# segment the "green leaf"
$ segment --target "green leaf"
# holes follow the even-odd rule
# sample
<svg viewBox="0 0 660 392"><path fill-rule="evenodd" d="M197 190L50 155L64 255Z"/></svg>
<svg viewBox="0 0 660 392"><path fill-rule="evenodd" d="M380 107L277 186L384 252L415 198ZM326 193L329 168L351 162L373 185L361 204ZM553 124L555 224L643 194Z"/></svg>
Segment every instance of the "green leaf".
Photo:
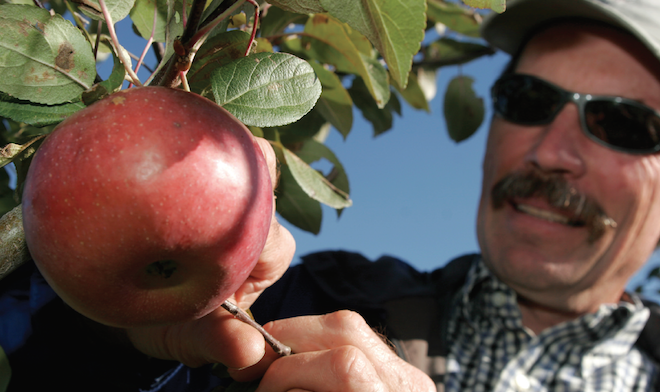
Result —
<svg viewBox="0 0 660 392"><path fill-rule="evenodd" d="M1 346L0 349L0 392L6 391L11 377L11 369L8 358Z"/></svg>
<svg viewBox="0 0 660 392"><path fill-rule="evenodd" d="M346 138L352 128L353 116L353 104L350 95L343 85L336 73L328 70L321 65L315 62L310 62L323 87L321 95L316 107L327 121L328 121Z"/></svg>
<svg viewBox="0 0 660 392"><path fill-rule="evenodd" d="M113 61L113 68L109 77L104 81L97 83L89 90L85 91L82 95L82 99L85 105L89 105L121 89L125 78L126 72L125 68L121 61L114 51L112 51Z"/></svg>
<svg viewBox="0 0 660 392"><path fill-rule="evenodd" d="M379 108L376 103L370 95L364 82L361 78L355 78L351 86L348 91L356 107L361 111L364 118L372 124L375 137L391 129L393 122L393 116L392 111L400 112L400 105L396 96L392 94L391 98L383 108Z"/></svg>
<svg viewBox="0 0 660 392"><path fill-rule="evenodd" d="M284 53L257 53L241 58L215 70L212 75L212 88L216 102L232 113L241 121L247 125L263 127L277 126L295 122L311 110L321 94L321 84L309 63L290 54Z"/></svg>
<svg viewBox="0 0 660 392"><path fill-rule="evenodd" d="M476 8L487 9L491 9L498 13L503 13L506 9L506 0L463 0L464 3L472 7Z"/></svg>
<svg viewBox="0 0 660 392"><path fill-rule="evenodd" d="M444 99L444 114L447 125L449 135L454 141L459 142L468 138L476 131L483 121L485 109L484 108L483 100L477 96L472 86L474 80L466 76L458 76L450 81Z"/></svg>
<svg viewBox="0 0 660 392"><path fill-rule="evenodd" d="M332 15L357 30L369 39L383 57L394 80L405 89L408 78L407 76L411 68L413 56L418 52L424 36L424 30L426 26L426 0L401 0L397 1L379 0L364 0L360 1L350 0L339 1L335 0L320 0L322 6Z"/></svg>
<svg viewBox="0 0 660 392"><path fill-rule="evenodd" d="M51 16L47 10L31 6L6 4L0 6L0 68L3 76L0 80L0 90L16 98L46 104L57 104L74 101L85 90L90 88L96 75L95 62L90 45L79 30L59 15Z"/></svg>
<svg viewBox="0 0 660 392"><path fill-rule="evenodd" d="M283 144L291 144L304 142L318 134L328 123L319 109L318 103L317 106L299 120L293 123L280 127L275 128L279 134Z"/></svg>
<svg viewBox="0 0 660 392"><path fill-rule="evenodd" d="M443 37L429 44L424 50L424 63L427 64L436 62L441 66L463 64L485 55L491 55L495 53L493 49L484 45L467 42L459 41Z"/></svg>
<svg viewBox="0 0 660 392"><path fill-rule="evenodd" d="M347 193L337 188L317 171L311 167L299 157L287 149L283 151L287 166L298 183L308 196L315 200L334 208L339 209L351 206L352 202Z"/></svg>
<svg viewBox="0 0 660 392"><path fill-rule="evenodd" d="M329 173L324 176L326 180L330 182L334 187L340 190L347 195L350 193L350 190L348 178L343 166L333 152L325 145L314 140L307 140L295 154L306 163L310 164L322 159L327 159L333 166Z"/></svg>
<svg viewBox="0 0 660 392"><path fill-rule="evenodd" d="M200 93L211 85L211 76L214 70L244 56L250 38L250 34L239 30L234 30L218 34L207 40L200 48L195 56L195 60L192 65L187 75L191 90L196 93Z"/></svg>
<svg viewBox="0 0 660 392"><path fill-rule="evenodd" d="M407 86L404 90L394 82L393 85L401 95L413 108L418 109L424 110L429 112L430 110L426 96L422 88L418 82L417 76L414 72L410 72L408 81Z"/></svg>
<svg viewBox="0 0 660 392"><path fill-rule="evenodd" d="M321 0L269 0L268 2L284 10L295 13L304 14L308 14L321 13L326 12L324 8L321 4Z"/></svg>
<svg viewBox="0 0 660 392"><path fill-rule="evenodd" d="M290 12L276 6L271 6L260 22L260 35L263 37L268 37L272 35L283 33L288 26L292 24L304 24L309 17L306 15L302 15L299 13Z"/></svg>
<svg viewBox="0 0 660 392"><path fill-rule="evenodd" d="M434 23L440 23L454 31L467 36L476 38L479 37L480 17L478 20L475 11L455 3L447 2L443 0L427 0L427 16L428 20Z"/></svg>
<svg viewBox="0 0 660 392"><path fill-rule="evenodd" d="M18 122L29 124L38 127L59 123L72 114L86 107L82 102L69 103L54 105L44 105L35 103L28 101L12 99L5 96L0 96L0 117L8 118Z"/></svg>
<svg viewBox="0 0 660 392"><path fill-rule="evenodd" d="M310 198L297 182L287 165L280 166L280 176L278 186L276 190L276 210L282 217L295 226L302 230L317 234L320 232L322 217L322 209L320 203L316 200Z"/></svg>
<svg viewBox="0 0 660 392"><path fill-rule="evenodd" d="M168 19L168 2L165 0L135 0L135 4L130 11L130 17L142 38L149 39L153 29L155 42L167 42L166 30ZM174 23L171 27L173 36L180 36L183 32L183 23L180 11L183 6L182 0L177 0L174 4L175 13L174 14ZM192 4L192 0L187 2L188 7ZM156 23L154 30L154 16Z"/></svg>
<svg viewBox="0 0 660 392"><path fill-rule="evenodd" d="M380 108L384 107L390 97L388 74L382 64L375 58L372 46L365 37L345 24L327 15L317 15L310 18L306 24L302 40L294 39L286 42L294 51L303 53L305 57L313 58L323 64L330 64L336 67L337 71L355 74L363 78L368 89Z"/></svg>
<svg viewBox="0 0 660 392"><path fill-rule="evenodd" d="M127 17L128 16L136 0L105 0L104 2L112 19L113 25ZM101 8L98 0L86 0L84 5L78 4L83 13L93 19L98 20L105 20L105 19L101 12Z"/></svg>
<svg viewBox="0 0 660 392"><path fill-rule="evenodd" d="M182 8L176 8L177 0L160 0L161 2L165 1L167 8L167 14L165 26L165 52L162 60L145 84L146 85L150 85L154 77L160 74L164 67L168 64L168 60L174 55L174 41L183 34L183 25L181 16L178 10Z"/></svg>

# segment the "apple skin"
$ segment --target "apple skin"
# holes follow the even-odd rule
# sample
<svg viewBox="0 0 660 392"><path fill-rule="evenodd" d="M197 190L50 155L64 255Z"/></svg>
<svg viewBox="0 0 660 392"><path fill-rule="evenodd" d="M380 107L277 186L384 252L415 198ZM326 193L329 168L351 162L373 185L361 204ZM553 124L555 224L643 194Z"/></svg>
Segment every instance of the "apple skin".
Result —
<svg viewBox="0 0 660 392"><path fill-rule="evenodd" d="M37 266L49 284L64 301L80 313L100 323L118 327L136 327L171 324L202 317L218 307L245 281L257 262L266 240L272 216L273 201L270 177L264 156L248 129L224 109L207 99L192 93L161 87L141 87L120 91L70 116L49 135L35 155L28 172L23 195L23 221L28 248Z"/></svg>

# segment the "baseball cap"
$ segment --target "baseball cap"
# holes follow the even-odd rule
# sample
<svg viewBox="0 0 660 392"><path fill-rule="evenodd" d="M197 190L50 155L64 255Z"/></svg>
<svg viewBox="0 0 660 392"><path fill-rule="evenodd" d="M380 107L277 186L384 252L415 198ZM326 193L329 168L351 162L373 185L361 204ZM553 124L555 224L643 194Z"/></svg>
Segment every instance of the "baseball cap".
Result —
<svg viewBox="0 0 660 392"><path fill-rule="evenodd" d="M481 36L492 45L510 54L514 54L530 32L542 25L556 19L575 18L584 18L598 21L618 27L629 32L638 38L656 57L660 60L660 0L507 0L507 10L501 14L491 13L485 17L481 29Z"/></svg>

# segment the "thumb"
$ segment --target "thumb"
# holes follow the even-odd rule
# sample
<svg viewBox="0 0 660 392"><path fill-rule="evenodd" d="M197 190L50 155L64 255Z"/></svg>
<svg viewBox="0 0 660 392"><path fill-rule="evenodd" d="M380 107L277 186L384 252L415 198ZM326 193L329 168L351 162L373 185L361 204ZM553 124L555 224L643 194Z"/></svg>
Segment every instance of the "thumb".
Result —
<svg viewBox="0 0 660 392"><path fill-rule="evenodd" d="M128 337L136 348L146 354L156 358L179 361L190 367L197 367L210 363L221 363L230 368L239 369L251 366L259 362L265 354L265 344L263 336L254 328L237 319L221 307L197 320L168 326L137 328L128 330Z"/></svg>

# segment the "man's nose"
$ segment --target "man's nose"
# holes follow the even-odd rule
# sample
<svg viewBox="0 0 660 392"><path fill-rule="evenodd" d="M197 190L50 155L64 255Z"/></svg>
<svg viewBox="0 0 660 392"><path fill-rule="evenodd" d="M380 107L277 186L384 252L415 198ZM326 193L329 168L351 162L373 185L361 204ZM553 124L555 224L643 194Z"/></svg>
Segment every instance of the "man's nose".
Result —
<svg viewBox="0 0 660 392"><path fill-rule="evenodd" d="M541 130L537 139L525 158L528 164L535 166L542 171L560 173L578 177L585 172L585 164L583 154L585 143L593 143L581 130L578 108L574 103L567 103L549 124L540 126Z"/></svg>

